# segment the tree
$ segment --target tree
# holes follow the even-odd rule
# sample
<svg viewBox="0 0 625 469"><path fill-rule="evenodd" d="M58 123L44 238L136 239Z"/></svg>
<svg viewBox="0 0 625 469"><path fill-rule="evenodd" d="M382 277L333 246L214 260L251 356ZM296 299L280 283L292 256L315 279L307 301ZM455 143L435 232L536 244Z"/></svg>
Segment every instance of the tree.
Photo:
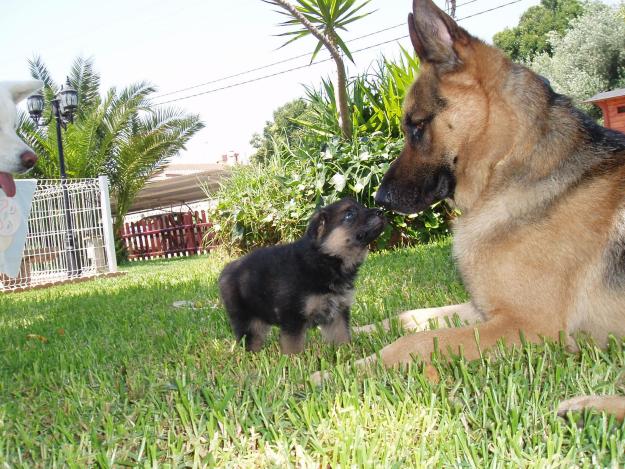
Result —
<svg viewBox="0 0 625 469"><path fill-rule="evenodd" d="M303 138L302 126L294 120L303 118L308 110L309 106L303 99L299 98L278 107L273 113L273 121L267 121L262 134L255 134L249 143L257 150L253 157L256 161L262 162L266 161L273 152L275 145L281 142L286 143L295 140Z"/></svg>
<svg viewBox="0 0 625 469"><path fill-rule="evenodd" d="M297 0L297 6L286 0L262 0L268 3L281 7L284 11L279 12L291 18L280 25L287 27L295 27L297 28L280 35L283 36L293 36L285 45L308 35L314 36L318 41L311 58L311 63L323 46L327 49L334 61L337 69L337 97L341 126L342 137L350 140L353 132L351 114L348 103L347 88L347 76L341 52L353 63L353 56L337 32L341 30L346 30L346 26L368 15L373 12L358 14L371 0L365 0L358 5L356 0Z"/></svg>
<svg viewBox="0 0 625 469"><path fill-rule="evenodd" d="M493 38L494 44L506 52L514 61L531 61L536 55L545 52L551 56L552 48L547 36L553 30L562 36L569 27L570 21L583 13L583 4L578 0L541 0L541 4L530 8L521 16L518 26L506 29L496 34Z"/></svg>
<svg viewBox="0 0 625 469"><path fill-rule="evenodd" d="M582 105L582 101L599 92L625 86L625 21L618 10L601 3L587 4L585 14L572 20L570 29L563 37L553 34L549 35L549 41L553 52L552 56L546 53L539 54L531 63L531 68L549 79L554 89L561 93L572 96L578 105ZM593 106L583 105L589 112L598 117L601 113Z"/></svg>
<svg viewBox="0 0 625 469"><path fill-rule="evenodd" d="M132 84L122 89L110 88L104 95L100 95L100 76L94 71L92 59L76 58L69 76L70 83L78 92L79 104L75 120L63 133L65 156L68 178L83 178L107 175L111 184L111 194L116 201L115 228L117 234L123 223L123 219L136 195L149 179L163 168L203 126L197 115L188 115L177 109L152 106L149 97L156 90L146 82ZM32 174L39 178L57 178L59 173L56 134L53 121L47 128L38 128L25 114L21 114L18 131L40 157ZM56 94L59 88L41 59L35 58L29 61L32 77L44 81L44 94L48 101Z"/></svg>

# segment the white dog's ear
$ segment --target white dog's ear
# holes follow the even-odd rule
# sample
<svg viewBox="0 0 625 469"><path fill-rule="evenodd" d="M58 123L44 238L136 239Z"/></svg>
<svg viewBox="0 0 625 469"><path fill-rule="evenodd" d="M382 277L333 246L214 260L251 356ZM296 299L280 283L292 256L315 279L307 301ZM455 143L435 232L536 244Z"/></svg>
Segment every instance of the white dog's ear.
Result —
<svg viewBox="0 0 625 469"><path fill-rule="evenodd" d="M0 82L0 88L6 89L10 94L15 104L16 104L43 87L44 83L40 80L25 80L27 81L22 81Z"/></svg>

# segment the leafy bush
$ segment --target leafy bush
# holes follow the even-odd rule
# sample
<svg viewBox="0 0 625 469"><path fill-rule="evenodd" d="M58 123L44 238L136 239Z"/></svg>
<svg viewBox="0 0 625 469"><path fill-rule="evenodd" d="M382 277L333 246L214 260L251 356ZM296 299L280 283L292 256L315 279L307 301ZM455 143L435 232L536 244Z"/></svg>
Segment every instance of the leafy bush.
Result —
<svg viewBox="0 0 625 469"><path fill-rule="evenodd" d="M311 150L301 146L290 147L282 141L282 155L273 157L264 164L256 163L235 168L233 175L224 182L217 196L218 203L211 211L211 219L215 221L213 242L234 250L246 251L254 247L295 240L302 235L309 219L317 207L326 205L346 196L350 196L371 207L376 190L391 161L398 155L403 145L403 140L386 138L374 134L370 139L362 139L349 144L337 139L330 142L321 150ZM443 203L433 209L408 217L387 213L390 223L385 233L378 242L378 247L422 241L448 233L447 222L450 212Z"/></svg>
<svg viewBox="0 0 625 469"><path fill-rule="evenodd" d="M215 222L213 242L238 250L248 250L253 247L293 240L301 236L309 219L317 207L326 205L346 196L351 196L368 206L373 206L375 194L389 165L399 154L403 145L401 122L403 97L418 72L418 61L404 50L399 61L379 60L372 72L357 77L351 81L349 88L350 103L353 111L354 138L350 141L338 138L341 133L334 95L334 87L330 80L324 80L320 89L306 88L307 110L299 117L290 119L300 129L271 140L271 146L265 146L264 161L259 158L251 166L235 168L233 175L224 182L217 196L218 202L210 214ZM453 214L443 202L415 216L404 216L388 213L389 227L377 243L378 247L427 241L448 232L448 220Z"/></svg>
<svg viewBox="0 0 625 469"><path fill-rule="evenodd" d="M304 130L301 125L297 123L296 119L301 119L308 112L308 103L301 98L298 98L279 107L273 112L273 121L267 121L261 134L255 133L252 137L250 144L257 150L251 159L262 163L272 154L274 147L274 141L278 140L287 141L296 141L305 138Z"/></svg>
<svg viewBox="0 0 625 469"><path fill-rule="evenodd" d="M369 136L372 132L379 132L388 137L400 138L402 134L401 129L401 122L403 99L408 89L414 81L419 69L419 60L402 48L400 57L396 62L383 57L375 64L371 72L355 77L350 83L348 89L350 106L353 113L353 134L356 138ZM331 80L324 79L320 88L306 87L306 99L309 105L307 112L303 117L291 119L319 138L325 139L340 135L339 113L336 108L335 87Z"/></svg>
<svg viewBox="0 0 625 469"><path fill-rule="evenodd" d="M601 115L600 109L582 102L598 92L619 88L625 86L625 22L620 9L596 2L587 4L583 15L571 20L568 32L562 38L556 34L550 34L549 39L554 55L540 54L531 62L531 68L550 79L552 85L556 91L573 97L578 105L596 117Z"/></svg>
<svg viewBox="0 0 625 469"><path fill-rule="evenodd" d="M541 0L540 4L528 8L521 17L518 26L511 28L507 28L495 34L493 38L494 44L508 54L514 61L530 61L538 55L544 53L551 57L553 52L552 45L549 39L550 32L560 36L566 33L570 26L570 21L583 13L584 5L580 0Z"/></svg>

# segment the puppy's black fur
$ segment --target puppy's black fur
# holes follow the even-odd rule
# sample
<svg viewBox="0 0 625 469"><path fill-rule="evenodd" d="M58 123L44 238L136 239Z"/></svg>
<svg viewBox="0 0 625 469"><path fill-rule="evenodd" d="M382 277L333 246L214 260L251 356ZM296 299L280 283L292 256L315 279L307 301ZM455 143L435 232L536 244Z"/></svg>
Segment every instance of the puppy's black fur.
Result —
<svg viewBox="0 0 625 469"><path fill-rule="evenodd" d="M366 208L352 199L346 198L318 210L310 220L305 236L293 243L258 249L226 266L220 276L219 283L222 299L228 313L233 331L238 340L244 339L247 350L256 351L261 348L271 325L279 325L281 332L280 341L282 353L297 353L303 351L306 330L316 325L320 326L325 339L332 343L344 343L350 340L349 316L357 270L366 257L368 245L382 233L386 222L379 210Z"/></svg>

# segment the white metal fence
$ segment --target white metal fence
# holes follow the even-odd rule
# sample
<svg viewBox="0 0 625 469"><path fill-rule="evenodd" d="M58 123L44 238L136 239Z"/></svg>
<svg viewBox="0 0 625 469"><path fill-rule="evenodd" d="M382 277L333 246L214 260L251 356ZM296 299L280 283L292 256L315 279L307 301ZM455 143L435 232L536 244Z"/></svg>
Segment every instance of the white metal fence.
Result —
<svg viewBox="0 0 625 469"><path fill-rule="evenodd" d="M117 268L115 253L108 185L108 179L103 176L95 179L45 180L38 180L28 223L28 234L18 277L12 278L0 274L0 291L8 291L78 279L106 273L116 272Z"/></svg>

